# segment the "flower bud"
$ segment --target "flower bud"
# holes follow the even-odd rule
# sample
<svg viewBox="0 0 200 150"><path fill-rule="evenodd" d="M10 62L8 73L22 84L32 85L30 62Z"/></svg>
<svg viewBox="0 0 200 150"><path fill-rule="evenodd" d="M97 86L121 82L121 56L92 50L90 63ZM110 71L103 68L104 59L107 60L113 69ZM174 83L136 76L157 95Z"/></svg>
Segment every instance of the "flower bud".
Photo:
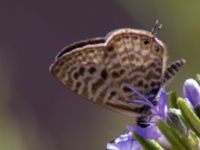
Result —
<svg viewBox="0 0 200 150"><path fill-rule="evenodd" d="M187 79L184 84L183 91L184 95L190 102L193 106L195 108L199 103L200 105L200 87L196 80L192 79Z"/></svg>

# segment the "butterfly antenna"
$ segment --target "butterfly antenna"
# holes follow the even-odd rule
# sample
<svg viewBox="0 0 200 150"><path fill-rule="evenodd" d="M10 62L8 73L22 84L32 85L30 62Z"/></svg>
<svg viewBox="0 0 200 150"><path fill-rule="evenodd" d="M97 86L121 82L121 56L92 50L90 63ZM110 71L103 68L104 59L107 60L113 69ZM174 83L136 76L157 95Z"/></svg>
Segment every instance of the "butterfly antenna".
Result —
<svg viewBox="0 0 200 150"><path fill-rule="evenodd" d="M156 22L154 26L151 31L152 35L154 35L154 36L158 34L158 33L161 29L163 25L158 23L160 22L157 20L156 21Z"/></svg>

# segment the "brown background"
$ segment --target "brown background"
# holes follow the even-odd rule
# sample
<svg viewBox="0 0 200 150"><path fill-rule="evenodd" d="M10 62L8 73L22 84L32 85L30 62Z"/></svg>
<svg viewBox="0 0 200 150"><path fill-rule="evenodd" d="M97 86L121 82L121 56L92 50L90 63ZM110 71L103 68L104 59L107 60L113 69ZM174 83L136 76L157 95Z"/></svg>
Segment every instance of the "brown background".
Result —
<svg viewBox="0 0 200 150"><path fill-rule="evenodd" d="M149 4L149 1L139 1L91 0L77 1L79 0L18 0L0 0L0 7L0 99L0 149L9 150L72 150L100 150L105 149L106 142L111 140L125 131L125 126L133 121L132 120L101 108L95 105L83 101L76 95L65 90L63 86L51 76L48 69L56 54L67 44L79 40L97 36L103 36L108 32L114 29L125 27L140 28L150 30L157 18L164 24L164 27L159 35L169 46L170 61L184 56L188 61L187 65L174 83L169 88L177 91L181 94L181 88L183 80L199 71L199 62L197 62L199 54L199 31L200 19L198 16L198 11L197 2L191 3L185 3L170 1L163 3L153 0Z"/></svg>

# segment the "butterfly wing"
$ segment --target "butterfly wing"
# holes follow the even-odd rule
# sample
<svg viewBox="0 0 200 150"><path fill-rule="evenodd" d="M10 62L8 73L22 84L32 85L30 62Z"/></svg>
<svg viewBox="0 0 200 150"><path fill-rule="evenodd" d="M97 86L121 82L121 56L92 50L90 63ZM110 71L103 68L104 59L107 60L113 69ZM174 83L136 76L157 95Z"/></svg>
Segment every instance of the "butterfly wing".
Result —
<svg viewBox="0 0 200 150"><path fill-rule="evenodd" d="M50 68L51 73L67 88L89 101L97 104L109 109L120 113L127 116L137 118L137 123L146 122L151 115L150 108L142 103L143 102L137 103L145 97L153 103L158 92L162 84L169 79L178 71L184 62L173 64L165 70L166 60L166 50L164 44L150 33L146 31L130 29L124 28L126 29L120 29L110 33L104 38L95 38L75 43L63 49L58 55ZM124 83L128 83L138 92L144 96L143 98L135 92L135 93L128 88L124 86ZM157 50L158 46L162 49L161 54L154 51ZM147 38L150 42L150 44L146 46L144 42Z"/></svg>

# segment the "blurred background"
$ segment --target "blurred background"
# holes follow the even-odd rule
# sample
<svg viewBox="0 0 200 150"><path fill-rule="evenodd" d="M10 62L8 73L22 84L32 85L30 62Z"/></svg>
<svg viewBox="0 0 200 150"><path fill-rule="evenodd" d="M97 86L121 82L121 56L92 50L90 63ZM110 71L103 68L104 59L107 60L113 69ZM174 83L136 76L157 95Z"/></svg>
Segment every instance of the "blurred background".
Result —
<svg viewBox="0 0 200 150"><path fill-rule="evenodd" d="M200 6L200 1L191 1L171 0L165 1L153 0L149 1L145 0L95 0L86 0L82 1L74 0L0 0L0 150L71 150L100 150L105 149L106 143L121 134L125 132L125 125L132 123L132 120L120 115L101 108L95 105L82 100L76 95L68 91L56 80L52 76L49 72L49 66L53 61L56 54L66 45L72 42L96 36L103 36L108 32L118 28L129 27L150 30L157 19L164 25L158 36L162 40L167 44L169 51L169 58L168 63L182 57L187 59L187 64L174 80L167 87L167 89L176 91L181 95L183 81L189 77L194 77L196 73L200 72L199 64L200 48L200 18L199 14Z"/></svg>

